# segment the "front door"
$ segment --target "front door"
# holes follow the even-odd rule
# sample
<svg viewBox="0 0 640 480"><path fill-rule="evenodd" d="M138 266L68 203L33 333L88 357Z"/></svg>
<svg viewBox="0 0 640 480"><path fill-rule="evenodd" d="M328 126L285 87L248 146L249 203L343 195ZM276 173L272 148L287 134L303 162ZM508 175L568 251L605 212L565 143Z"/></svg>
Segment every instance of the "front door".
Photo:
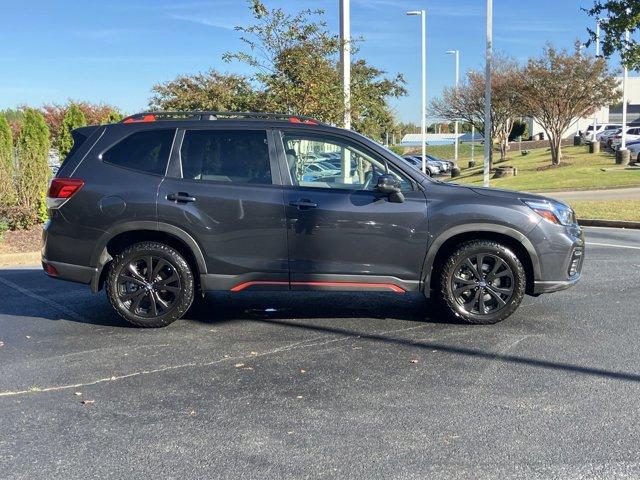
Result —
<svg viewBox="0 0 640 480"><path fill-rule="evenodd" d="M256 280L273 288L288 289L288 268L285 213L276 156L268 141L272 132L262 129L195 128L180 131L170 164L168 175L161 184L158 197L158 222L177 226L191 235L199 245L205 257L207 272L201 280L204 290L241 290L254 285Z"/></svg>
<svg viewBox="0 0 640 480"><path fill-rule="evenodd" d="M426 250L428 233L425 194L410 179L394 169L384 158L361 144L336 134L315 134L293 129L281 132L282 150L281 170L285 173L284 199L287 218L290 278L292 289L326 288L330 289L403 291L418 289L422 265ZM405 202L392 204L389 197L375 191L378 175L389 172L401 181Z"/></svg>

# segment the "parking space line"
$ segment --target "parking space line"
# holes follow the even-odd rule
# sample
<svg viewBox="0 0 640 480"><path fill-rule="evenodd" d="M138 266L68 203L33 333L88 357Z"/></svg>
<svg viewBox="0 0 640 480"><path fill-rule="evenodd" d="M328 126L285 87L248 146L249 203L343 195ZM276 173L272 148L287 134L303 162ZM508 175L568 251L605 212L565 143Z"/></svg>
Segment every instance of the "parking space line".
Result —
<svg viewBox="0 0 640 480"><path fill-rule="evenodd" d="M0 282L6 286L15 290L22 294L47 305L57 310L65 315L70 319L77 321L84 321L84 318L74 311L52 300L37 294L14 283L4 278L0 277Z"/></svg>
<svg viewBox="0 0 640 480"><path fill-rule="evenodd" d="M616 244L603 243L593 242L586 242L587 245L601 246L619 248L624 248L629 249L640 250L639 246L622 245Z"/></svg>
<svg viewBox="0 0 640 480"><path fill-rule="evenodd" d="M315 347L327 345L333 343L362 338L362 335L353 336L351 335L342 335L336 338L332 338L328 340L320 341L323 337L319 336L296 342L253 355L241 355L233 357L226 357L204 362L193 362L153 369L139 371L115 376L100 378L96 380L81 383L69 384L59 386L39 387L34 387L24 390L8 391L0 392L0 397L9 397L30 394L53 392L71 389L75 389L135 377L142 375L159 373L186 368L199 368L211 366L218 364L242 360L247 360L259 357L268 356L297 349ZM381 335L421 329L429 325L420 325L405 328L382 331L374 331L368 335Z"/></svg>

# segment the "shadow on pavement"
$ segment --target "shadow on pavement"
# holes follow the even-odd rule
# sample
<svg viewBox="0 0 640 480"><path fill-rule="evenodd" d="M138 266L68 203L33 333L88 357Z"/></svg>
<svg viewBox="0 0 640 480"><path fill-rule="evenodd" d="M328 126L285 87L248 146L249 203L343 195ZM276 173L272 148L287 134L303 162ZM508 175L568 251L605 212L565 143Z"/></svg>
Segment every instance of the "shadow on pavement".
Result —
<svg viewBox="0 0 640 480"><path fill-rule="evenodd" d="M394 338L388 335L355 331L346 329L306 324L282 320L264 319L255 319L253 320L270 324L294 328L337 334L368 340L379 341L422 349L432 350L484 360L491 360L514 364L587 375L625 381L640 382L640 374L614 371L593 367L582 366L566 363L543 360L515 355L487 352L479 349L452 346L436 342L406 339Z"/></svg>
<svg viewBox="0 0 640 480"><path fill-rule="evenodd" d="M488 352L480 349L453 346L431 341L423 341L399 338L389 335L314 324L304 320L353 318L394 319L425 323L448 324L460 324L441 314L435 303L418 294L407 294L318 292L252 293L208 293L205 299L197 302L188 313L185 319L208 324L247 320L276 326L328 333L422 349L434 350L464 357L495 361L624 381L640 382L640 374L623 372L514 355ZM65 320L88 324L123 327L129 326L115 314L103 294L94 295L84 286L43 278L39 270L16 269L1 271L0 282L4 288L0 293L0 314L35 317L53 320ZM5 300L20 294L40 303L43 307L35 309L34 302ZM470 329L478 327L464 326Z"/></svg>

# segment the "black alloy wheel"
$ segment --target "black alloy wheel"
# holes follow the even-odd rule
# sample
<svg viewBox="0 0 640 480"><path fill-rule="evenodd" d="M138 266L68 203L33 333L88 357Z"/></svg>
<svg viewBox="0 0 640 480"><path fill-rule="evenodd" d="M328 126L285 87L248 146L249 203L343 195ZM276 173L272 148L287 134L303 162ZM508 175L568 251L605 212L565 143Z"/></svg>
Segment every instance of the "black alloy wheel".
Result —
<svg viewBox="0 0 640 480"><path fill-rule="evenodd" d="M129 322L138 326L151 327L165 326L181 317L187 311L193 300L194 292L193 276L188 264L177 251L166 245L153 242L143 242L129 247L114 259L107 278L107 291L110 302L119 315Z"/></svg>
<svg viewBox="0 0 640 480"><path fill-rule="evenodd" d="M440 296L443 304L452 315L471 323L487 324L496 323L506 318L516 310L524 296L526 277L522 264L516 255L504 245L489 241L472 241L459 246L446 262L442 269L440 281Z"/></svg>

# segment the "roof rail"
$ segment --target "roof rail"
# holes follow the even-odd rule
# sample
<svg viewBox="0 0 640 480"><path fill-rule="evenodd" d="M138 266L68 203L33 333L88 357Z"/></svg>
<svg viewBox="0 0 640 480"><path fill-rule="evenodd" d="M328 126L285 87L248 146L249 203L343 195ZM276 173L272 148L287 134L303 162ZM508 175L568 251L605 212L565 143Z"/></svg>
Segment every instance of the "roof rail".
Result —
<svg viewBox="0 0 640 480"><path fill-rule="evenodd" d="M138 113L126 117L120 122L125 124L132 123L142 123L159 121L164 120L191 120L195 121L216 120L222 118L255 119L262 119L287 120L293 123L316 125L320 124L320 122L310 117L297 115L278 113L248 112L216 111L150 111Z"/></svg>

